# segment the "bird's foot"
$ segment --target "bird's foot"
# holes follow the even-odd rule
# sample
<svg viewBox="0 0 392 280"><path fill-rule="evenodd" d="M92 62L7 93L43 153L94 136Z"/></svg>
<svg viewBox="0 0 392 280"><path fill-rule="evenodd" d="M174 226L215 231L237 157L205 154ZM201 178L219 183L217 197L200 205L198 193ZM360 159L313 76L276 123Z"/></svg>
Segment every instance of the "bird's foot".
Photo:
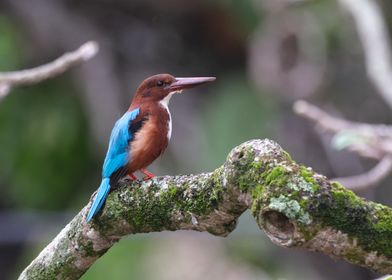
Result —
<svg viewBox="0 0 392 280"><path fill-rule="evenodd" d="M147 175L143 177L143 181L147 181L152 179L156 176L155 175L151 176Z"/></svg>
<svg viewBox="0 0 392 280"><path fill-rule="evenodd" d="M145 175L143 178L144 181L149 180L155 177L155 175L147 170L148 169L142 169L139 171Z"/></svg>
<svg viewBox="0 0 392 280"><path fill-rule="evenodd" d="M133 173L129 173L128 175L132 181L136 181L138 179Z"/></svg>

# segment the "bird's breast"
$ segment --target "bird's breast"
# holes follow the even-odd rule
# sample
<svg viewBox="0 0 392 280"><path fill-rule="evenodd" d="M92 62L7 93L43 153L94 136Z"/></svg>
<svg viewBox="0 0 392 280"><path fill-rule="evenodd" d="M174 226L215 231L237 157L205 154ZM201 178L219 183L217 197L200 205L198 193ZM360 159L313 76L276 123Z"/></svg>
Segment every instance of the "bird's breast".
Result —
<svg viewBox="0 0 392 280"><path fill-rule="evenodd" d="M162 154L166 148L170 139L171 133L171 121L170 112L161 106L160 108L155 108L149 113L148 117L142 126L134 136L134 140L130 143L129 156L130 159L129 168L131 172L144 168L151 164L154 160Z"/></svg>

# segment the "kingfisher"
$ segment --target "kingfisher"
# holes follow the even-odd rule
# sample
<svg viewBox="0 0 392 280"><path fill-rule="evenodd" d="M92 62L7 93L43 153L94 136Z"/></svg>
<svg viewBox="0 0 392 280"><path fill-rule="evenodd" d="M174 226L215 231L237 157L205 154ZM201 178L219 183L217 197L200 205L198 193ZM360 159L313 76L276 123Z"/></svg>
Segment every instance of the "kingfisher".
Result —
<svg viewBox="0 0 392 280"><path fill-rule="evenodd" d="M130 106L126 113L116 122L110 136L108 148L104 162L102 172L102 180L94 198L93 202L86 219L88 223L101 209L111 188L115 186L120 179L128 175L131 180L138 180L134 173L139 170L144 175L143 180L151 180L155 175L146 169L150 164L164 152L167 147L171 137L172 129L172 124L171 115L168 107L171 97L176 93L181 93L183 90L214 81L216 77L189 77L183 78L175 77L169 74L159 74L150 77L144 80L137 89Z"/></svg>

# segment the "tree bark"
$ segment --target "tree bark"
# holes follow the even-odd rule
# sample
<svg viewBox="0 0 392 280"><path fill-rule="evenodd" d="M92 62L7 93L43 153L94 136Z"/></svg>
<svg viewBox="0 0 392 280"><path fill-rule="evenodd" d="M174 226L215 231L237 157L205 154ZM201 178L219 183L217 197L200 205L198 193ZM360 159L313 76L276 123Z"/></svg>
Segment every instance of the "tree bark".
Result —
<svg viewBox="0 0 392 280"><path fill-rule="evenodd" d="M103 210L90 224L85 222L90 203L79 212L74 218L22 273L18 279L79 279L91 265L122 237L130 234L165 231L188 230L206 231L216 236L226 236L235 229L237 220L246 209L250 209L258 225L274 243L286 247L300 247L312 251L319 251L333 258L343 259L354 264L366 267L380 273L392 273L392 209L383 205L363 200L337 182L331 182L325 177L293 161L288 154L277 144L270 140L251 140L231 150L224 165L210 173L179 176L166 176L143 182L122 181L117 188L110 193Z"/></svg>

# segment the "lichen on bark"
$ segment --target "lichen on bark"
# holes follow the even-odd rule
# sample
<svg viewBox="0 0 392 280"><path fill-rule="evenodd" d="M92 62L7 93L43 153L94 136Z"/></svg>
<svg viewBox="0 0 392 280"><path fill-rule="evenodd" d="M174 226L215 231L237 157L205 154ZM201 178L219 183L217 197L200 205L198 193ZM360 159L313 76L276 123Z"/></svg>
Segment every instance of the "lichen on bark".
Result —
<svg viewBox="0 0 392 280"><path fill-rule="evenodd" d="M316 173L311 169L299 165L287 157L274 157L266 160L260 168L263 172L259 176L257 183L253 182L257 187L251 190L253 199L252 212L261 227L275 243L285 246L301 246L309 249L326 253L334 257L344 258L350 262L364 266L372 265L375 270L390 274L392 265L392 209L383 205L367 201L357 196L337 182L331 182L325 177ZM324 241L338 235L346 235L345 242L339 243L340 254L335 253L336 243L327 242L331 247L324 246L322 251L318 241L316 247L310 245L322 237Z"/></svg>

